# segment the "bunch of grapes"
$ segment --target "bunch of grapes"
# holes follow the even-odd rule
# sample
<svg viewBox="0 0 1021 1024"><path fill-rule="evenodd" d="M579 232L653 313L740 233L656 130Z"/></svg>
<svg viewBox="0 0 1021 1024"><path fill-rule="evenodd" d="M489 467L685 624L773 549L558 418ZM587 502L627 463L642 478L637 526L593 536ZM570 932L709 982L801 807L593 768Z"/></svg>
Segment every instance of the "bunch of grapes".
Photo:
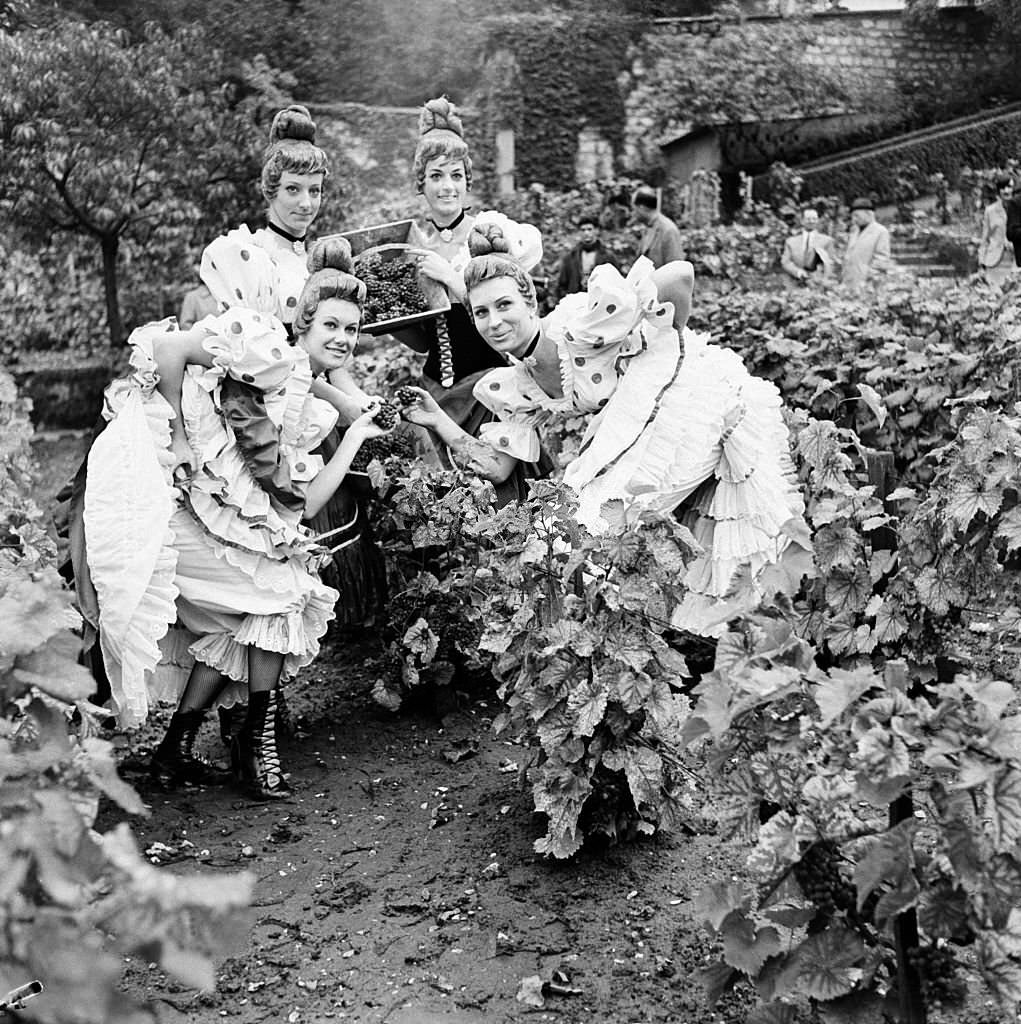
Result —
<svg viewBox="0 0 1021 1024"><path fill-rule="evenodd" d="M821 916L829 917L837 910L848 911L855 906L855 888L846 881L840 870L840 856L835 844L828 842L818 842L811 845L793 869L794 876L806 897L815 904Z"/></svg>
<svg viewBox="0 0 1021 1024"><path fill-rule="evenodd" d="M957 961L952 949L946 945L940 946L930 944L909 949L907 954L909 961L919 975L923 997L928 1007L938 1011L945 1005L959 1005L963 1000L966 993L966 984L959 974Z"/></svg>
<svg viewBox="0 0 1021 1024"><path fill-rule="evenodd" d="M369 463L374 460L385 462L389 459L396 459L409 462L414 456L413 444L409 438L399 433L392 433L381 437L371 438L364 441L351 463L351 470L357 472L364 472Z"/></svg>
<svg viewBox="0 0 1021 1024"><path fill-rule="evenodd" d="M415 404L419 401L419 395L416 390L408 386L403 386L396 389L392 396L393 400L402 410Z"/></svg>
<svg viewBox="0 0 1021 1024"><path fill-rule="evenodd" d="M385 260L380 253L369 253L356 258L353 271L366 285L367 295L364 313L364 323L369 324L420 313L429 308L419 284L416 264L401 258Z"/></svg>
<svg viewBox="0 0 1021 1024"><path fill-rule="evenodd" d="M384 430L390 430L397 424L400 419L400 411L397 406L392 403L383 401L371 420L374 424Z"/></svg>

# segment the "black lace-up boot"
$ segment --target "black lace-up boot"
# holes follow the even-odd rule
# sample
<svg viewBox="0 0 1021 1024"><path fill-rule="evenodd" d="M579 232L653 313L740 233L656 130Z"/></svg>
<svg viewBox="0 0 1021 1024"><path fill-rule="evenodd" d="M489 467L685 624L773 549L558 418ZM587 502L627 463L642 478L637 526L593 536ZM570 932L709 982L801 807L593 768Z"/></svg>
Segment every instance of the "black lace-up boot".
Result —
<svg viewBox="0 0 1021 1024"><path fill-rule="evenodd" d="M194 744L206 713L205 708L174 712L165 736L154 752L150 765L150 773L154 780L166 788L222 783L229 779L231 773L194 754Z"/></svg>
<svg viewBox="0 0 1021 1024"><path fill-rule="evenodd" d="M276 746L278 707L278 690L251 693L249 698L248 713L240 732L235 736L232 748L232 761L236 775L251 795L260 800L282 799L290 795L291 790L281 766Z"/></svg>

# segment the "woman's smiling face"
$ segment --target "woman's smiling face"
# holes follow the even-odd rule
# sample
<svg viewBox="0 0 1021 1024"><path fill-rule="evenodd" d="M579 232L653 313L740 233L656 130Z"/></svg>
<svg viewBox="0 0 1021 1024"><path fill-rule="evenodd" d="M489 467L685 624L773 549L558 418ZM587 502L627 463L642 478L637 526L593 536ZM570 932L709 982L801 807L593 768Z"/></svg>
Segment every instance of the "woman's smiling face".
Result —
<svg viewBox="0 0 1021 1024"><path fill-rule="evenodd" d="M516 355L528 347L538 328L538 320L535 307L526 301L516 281L510 277L494 277L482 281L473 287L469 295L469 305L477 330L491 348L502 353Z"/></svg>
<svg viewBox="0 0 1021 1024"><path fill-rule="evenodd" d="M425 168L422 190L434 220L443 227L454 220L462 211L467 191L467 177L463 161L440 155L428 161Z"/></svg>
<svg viewBox="0 0 1021 1024"><path fill-rule="evenodd" d="M298 336L298 343L308 354L313 371L317 373L338 369L348 361L355 349L359 333L361 311L355 303L345 299L330 298L320 301L308 330Z"/></svg>

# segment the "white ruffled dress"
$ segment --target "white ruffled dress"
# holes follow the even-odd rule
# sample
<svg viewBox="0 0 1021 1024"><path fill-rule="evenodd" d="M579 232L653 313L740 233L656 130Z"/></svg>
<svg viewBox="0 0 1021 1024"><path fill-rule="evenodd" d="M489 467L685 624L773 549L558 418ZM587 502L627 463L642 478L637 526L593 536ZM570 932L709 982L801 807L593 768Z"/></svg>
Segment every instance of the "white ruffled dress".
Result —
<svg viewBox="0 0 1021 1024"><path fill-rule="evenodd" d="M544 335L556 343L560 358L563 396L552 399L534 381L530 358L490 372L476 384L475 394L500 420L482 427L481 439L524 462L537 457L540 429L554 417L592 413L578 454L565 469L564 480L579 494L578 520L596 534L607 528L600 509L608 499L625 499L628 519L635 522L643 511L672 512L691 529L703 552L689 564L684 581L690 594L675 616L673 626L705 634L718 633L722 617L735 610L732 593L740 570L748 569L751 587L764 568L779 561L790 544L787 528L804 513L782 415L782 398L773 384L750 375L737 353L709 344L705 336L684 330L683 341L673 326L674 307L658 300L650 261L640 257L626 278L609 264L594 268L586 293L567 296L543 322Z"/></svg>
<svg viewBox="0 0 1021 1024"><path fill-rule="evenodd" d="M213 367L188 366L182 389L183 426L200 465L189 483L177 488L170 476L171 407L155 388L159 378L152 348L156 337L178 330L174 318L141 327L130 336L132 374L109 385L103 414L110 422L90 450L84 516L88 561L99 600L101 646L120 723L130 728L144 721L152 699L176 701L182 693L193 658L213 667L232 681L219 700L226 705L247 698L248 648L284 653L284 680L315 658L339 596L316 575L322 554L301 522L303 491L323 466L321 457L311 454L336 423L336 410L311 394L312 375L307 355L287 342L285 329L274 313L263 254L252 250L244 261L256 264L236 306L201 322ZM251 389L273 442L267 458L288 483L289 495L265 490L253 469L253 452L240 445L242 424L233 425L221 404L221 387L229 377ZM187 651L180 649L181 627L187 631ZM215 243L205 255L216 262Z"/></svg>

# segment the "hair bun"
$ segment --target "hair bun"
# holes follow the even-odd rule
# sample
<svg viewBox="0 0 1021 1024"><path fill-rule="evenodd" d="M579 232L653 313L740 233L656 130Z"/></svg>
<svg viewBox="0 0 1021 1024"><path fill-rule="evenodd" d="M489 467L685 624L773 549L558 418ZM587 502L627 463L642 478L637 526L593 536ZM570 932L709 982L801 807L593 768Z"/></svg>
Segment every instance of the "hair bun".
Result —
<svg viewBox="0 0 1021 1024"><path fill-rule="evenodd" d="M316 125L312 119L309 111L304 105L293 104L276 113L271 124L269 141L271 146L286 139L314 142L316 135Z"/></svg>
<svg viewBox="0 0 1021 1024"><path fill-rule="evenodd" d="M493 223L486 223L479 225L473 226L468 238L467 243L471 256L480 256L493 254L506 255L510 254L511 244L500 225Z"/></svg>
<svg viewBox="0 0 1021 1024"><path fill-rule="evenodd" d="M426 102L420 114L419 121L419 134L423 135L435 130L445 130L450 131L463 138L463 126L454 106L445 95Z"/></svg>
<svg viewBox="0 0 1021 1024"><path fill-rule="evenodd" d="M350 274L353 272L353 260L350 242L341 235L324 237L314 243L308 255L307 262L309 273L313 274L321 270L331 269Z"/></svg>

